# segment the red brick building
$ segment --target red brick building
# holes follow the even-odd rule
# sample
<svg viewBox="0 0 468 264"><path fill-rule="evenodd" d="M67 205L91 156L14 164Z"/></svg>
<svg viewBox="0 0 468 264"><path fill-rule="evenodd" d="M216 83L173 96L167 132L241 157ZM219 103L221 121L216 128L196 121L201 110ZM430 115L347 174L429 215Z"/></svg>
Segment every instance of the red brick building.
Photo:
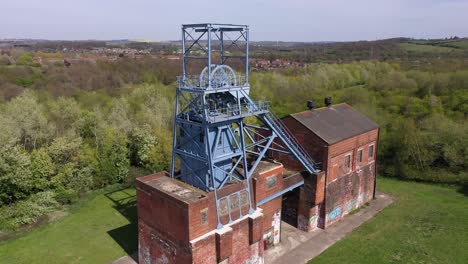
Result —
<svg viewBox="0 0 468 264"><path fill-rule="evenodd" d="M297 207L297 224L298 228L309 231L317 227L324 228L340 219L345 215L361 206L373 198L375 193L375 182L376 168L375 163L379 129L378 125L346 104L337 105L315 109L293 114L283 118L283 122L295 136L316 162L320 163L322 172L313 177L306 177L305 182L296 195L300 198ZM287 155L272 151L271 156L276 160L282 162L287 169L300 170L301 166L297 161ZM289 208L294 208L294 205L287 204Z"/></svg>
<svg viewBox="0 0 468 264"><path fill-rule="evenodd" d="M318 227L325 228L373 198L375 187L375 159L379 126L346 104L337 105L289 115L283 119L284 123L316 161L320 163L321 171L317 176L299 172L304 170L299 163L285 154L269 153L273 160L263 160L255 171L250 183L254 212L249 214L248 197L246 192L237 194L247 182L226 185L218 191L222 228L217 229L216 199L213 192L206 192L169 176L165 171L137 179L138 216L139 222L139 263L263 263L263 251L281 241L281 219L285 220L305 231L310 231Z"/></svg>

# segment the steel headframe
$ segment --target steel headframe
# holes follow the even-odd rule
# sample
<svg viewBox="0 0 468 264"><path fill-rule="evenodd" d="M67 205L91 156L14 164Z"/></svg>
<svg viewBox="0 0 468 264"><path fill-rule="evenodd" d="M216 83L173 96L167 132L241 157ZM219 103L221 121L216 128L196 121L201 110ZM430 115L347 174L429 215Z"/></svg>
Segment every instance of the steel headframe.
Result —
<svg viewBox="0 0 468 264"><path fill-rule="evenodd" d="M221 215L228 214L231 222L231 210L237 207L242 217L242 207L248 205L250 214L254 212L254 206L251 197L250 180L255 170L269 149L276 151L293 154L311 174L317 172L314 162L302 148L280 120L269 112L269 102L255 102L249 96L249 29L247 25L220 24L188 24L182 26L182 76L177 77L177 86L175 102L173 134L173 148L171 160L171 177L176 177L201 189L214 192L218 223L218 228L222 228ZM219 198L218 190L228 183L241 182L244 189ZM240 78L225 63L235 59L244 64L245 78ZM190 61L201 61L204 67L201 75L188 75ZM255 116L265 126L258 126L246 123L246 117ZM180 174L176 176L175 167L177 157L180 162ZM278 136L286 147L275 142ZM235 55L231 49L235 49Z"/></svg>
<svg viewBox="0 0 468 264"><path fill-rule="evenodd" d="M249 29L248 25L223 24L206 23L200 24L186 24L182 25L182 78L186 77L188 72L187 65L193 60L201 61L205 62L205 66L213 65L214 59L213 55L219 55L218 64L225 64L228 59L236 59L244 62L245 76L245 81L248 85L249 67ZM235 55L231 55L232 48L240 54ZM211 76L211 67L208 67L208 76ZM216 51L214 51L214 44L218 44ZM243 42L243 45L238 43Z"/></svg>

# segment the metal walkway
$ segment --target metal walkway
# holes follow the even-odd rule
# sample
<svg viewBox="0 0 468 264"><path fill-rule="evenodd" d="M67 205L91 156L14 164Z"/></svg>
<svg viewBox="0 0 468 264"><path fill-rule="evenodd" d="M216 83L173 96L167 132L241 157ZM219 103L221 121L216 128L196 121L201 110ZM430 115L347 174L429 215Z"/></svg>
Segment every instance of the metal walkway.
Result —
<svg viewBox="0 0 468 264"><path fill-rule="evenodd" d="M281 140L290 151L293 156L296 157L309 173L314 174L318 173L317 165L304 148L300 144L295 137L279 118L270 110L266 113L262 115L259 115L259 117ZM246 98L255 110L259 108L255 103L249 96L245 94L245 98Z"/></svg>

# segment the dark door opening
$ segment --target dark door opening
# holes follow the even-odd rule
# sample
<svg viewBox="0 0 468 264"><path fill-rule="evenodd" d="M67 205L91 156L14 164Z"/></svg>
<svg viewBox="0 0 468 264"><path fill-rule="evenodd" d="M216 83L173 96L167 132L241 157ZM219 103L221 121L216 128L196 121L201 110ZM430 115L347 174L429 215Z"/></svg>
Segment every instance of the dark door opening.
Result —
<svg viewBox="0 0 468 264"><path fill-rule="evenodd" d="M285 222L297 228L297 223L299 199L299 192L300 188L295 188L293 190L283 194L282 199L282 206L281 219Z"/></svg>

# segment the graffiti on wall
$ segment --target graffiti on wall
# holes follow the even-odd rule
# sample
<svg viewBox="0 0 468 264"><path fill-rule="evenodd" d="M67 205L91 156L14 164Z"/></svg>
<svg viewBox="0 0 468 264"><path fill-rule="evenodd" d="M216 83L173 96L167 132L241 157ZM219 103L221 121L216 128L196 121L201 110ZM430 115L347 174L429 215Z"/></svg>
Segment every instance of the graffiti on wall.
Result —
<svg viewBox="0 0 468 264"><path fill-rule="evenodd" d="M334 208L328 215L328 220L333 220L340 216L341 214L341 207L337 206L339 207Z"/></svg>
<svg viewBox="0 0 468 264"><path fill-rule="evenodd" d="M365 201L367 194L368 193L364 192L360 194L358 198L358 205L362 205Z"/></svg>
<svg viewBox="0 0 468 264"><path fill-rule="evenodd" d="M358 199L353 199L349 201L348 201L346 205L346 214L352 211L357 208L358 204Z"/></svg>
<svg viewBox="0 0 468 264"><path fill-rule="evenodd" d="M306 217L302 215L298 215L298 229L303 230L301 231L306 231L307 233L308 229L308 222Z"/></svg>
<svg viewBox="0 0 468 264"><path fill-rule="evenodd" d="M281 217L281 211L279 210L273 214L272 223L273 230L274 236L273 242L275 245L279 243L280 241L280 235Z"/></svg>
<svg viewBox="0 0 468 264"><path fill-rule="evenodd" d="M263 234L263 238L265 245L266 243L266 247L268 247L272 245L273 245L274 242L273 235L274 232L273 227L269 229Z"/></svg>
<svg viewBox="0 0 468 264"><path fill-rule="evenodd" d="M315 215L314 215L309 218L306 217L302 215L299 215L298 218L298 229L308 232L309 231L311 231L317 227L317 221L318 217Z"/></svg>

